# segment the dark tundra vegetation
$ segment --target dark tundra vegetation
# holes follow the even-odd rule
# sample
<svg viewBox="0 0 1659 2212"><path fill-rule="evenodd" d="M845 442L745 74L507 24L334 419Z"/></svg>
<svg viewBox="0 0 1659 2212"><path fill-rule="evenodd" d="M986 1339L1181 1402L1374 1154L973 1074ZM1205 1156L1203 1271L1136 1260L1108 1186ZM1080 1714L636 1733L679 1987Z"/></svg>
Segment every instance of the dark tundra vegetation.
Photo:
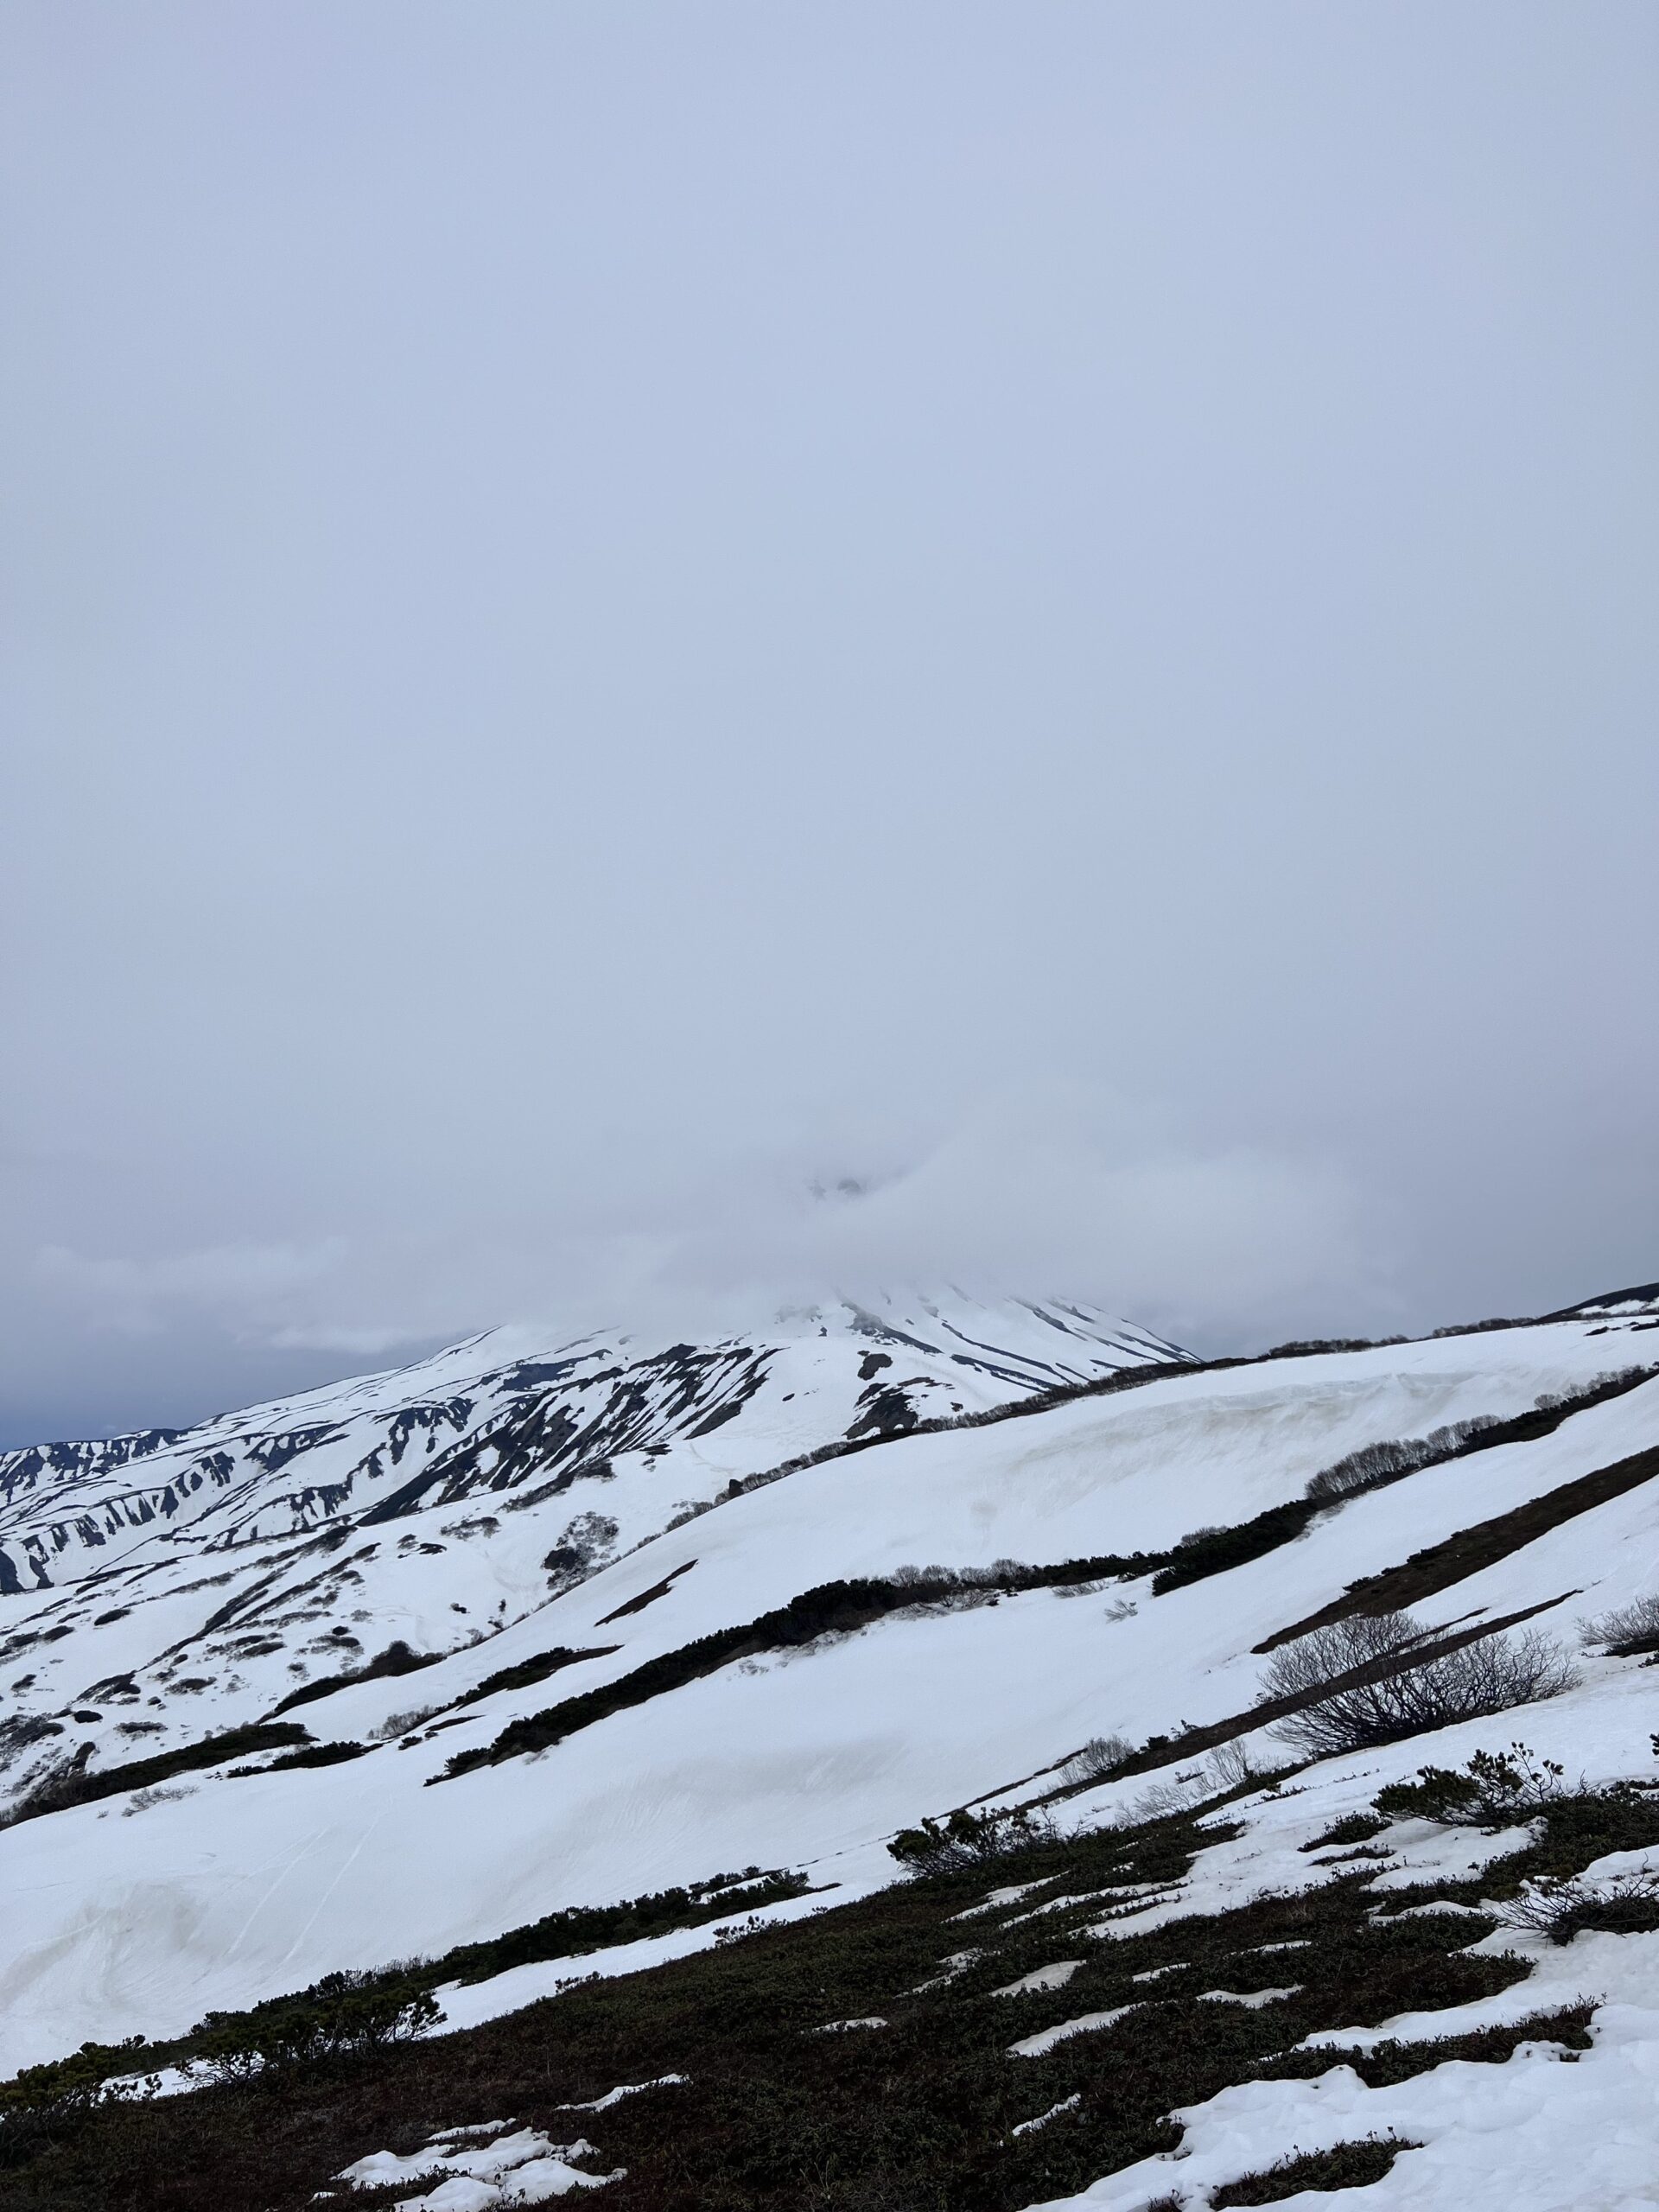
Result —
<svg viewBox="0 0 1659 2212"><path fill-rule="evenodd" d="M1309 2075L1346 2062L1376 2085L1455 2059L1497 2064L1526 2040L1586 2046L1586 2005L1475 2032L1351 2051L1291 2049L1311 2032L1458 2005L1524 1981L1529 1967L1513 1955L1470 1955L1508 1900L1567 1894L1584 1867L1605 1853L1659 1844L1659 1811L1640 1787L1576 1790L1514 1749L1432 1789L1466 1809L1465 1787L1503 1819L1522 1797L1535 1810L1535 1839L1478 1876L1374 1895L1375 1859L1336 1866L1323 1887L1136 1931L1127 1913L1185 1875L1196 1849L1229 1833L1228 1802L1068 1839L1031 1820L989 1823L982 1845L868 1899L785 1925L748 1927L691 1958L615 1980L595 1980L469 2032L416 2037L433 2000L430 1967L329 1978L307 1993L206 2022L185 2050L126 2047L35 2069L0 2092L0 2207L38 2212L301 2212L348 2163L381 2147L412 2152L438 2129L511 2116L565 2141L581 2131L626 2175L606 2192L616 2212L1007 2212L1071 2190L1179 2139L1166 2114L1252 2075ZM1373 2178L1399 2144L1347 2145L1319 2166L1284 2163L1230 2187L1239 2205ZM194 2053L209 2085L183 2098L96 2097L99 2079ZM1120 2023L1019 2059L1008 2049L1058 2020L1131 2005ZM1244 1997L1284 1980L1277 1945L1295 1945L1300 1987L1258 2007L1204 1999L1218 1986ZM1082 1961L1065 1989L999 1993L1059 1954ZM660 2085L576 2120L569 2111L626 2082ZM728 1912L758 1886L752 1873L726 1879L718 1905ZM649 1913L642 1899L618 1910L617 1935ZM1025 1893L987 1906L988 1885ZM394 2194L361 2194L365 2212Z"/></svg>

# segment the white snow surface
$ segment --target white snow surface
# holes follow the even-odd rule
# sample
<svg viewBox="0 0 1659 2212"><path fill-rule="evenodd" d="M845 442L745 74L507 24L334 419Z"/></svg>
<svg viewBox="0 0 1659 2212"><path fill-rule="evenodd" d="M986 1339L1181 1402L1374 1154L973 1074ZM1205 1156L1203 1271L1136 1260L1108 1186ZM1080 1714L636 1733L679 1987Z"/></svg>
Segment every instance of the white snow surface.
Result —
<svg viewBox="0 0 1659 2212"><path fill-rule="evenodd" d="M1080 1960L1068 1960L1052 1962L993 1991L992 1995L1012 1996L1058 1988L1065 1986L1085 1961Z"/></svg>
<svg viewBox="0 0 1659 2212"><path fill-rule="evenodd" d="M188 1428L0 1452L0 1664L5 1670L8 1723L57 1726L55 1737L0 1733L0 1787L16 1792L45 1761L87 1747L108 1764L260 1719L295 1688L361 1668L392 1642L462 1662L445 1695L505 1663L499 1637L600 1567L712 1505L728 1489L828 1446L1007 1403L1180 1354L1148 1334L1080 1307L936 1299L893 1299L876 1311L837 1301L711 1345L653 1343L613 1335L552 1345L524 1329L497 1331L409 1368L322 1389ZM388 1681L378 1716L432 1702L430 1681L416 1674Z"/></svg>
<svg viewBox="0 0 1659 2212"><path fill-rule="evenodd" d="M1077 2016L1020 2039L1008 2047L1010 2056L1039 2057L1046 2055L1062 2041L1079 2034L1104 2030L1140 2008L1134 2004Z"/></svg>
<svg viewBox="0 0 1659 2212"><path fill-rule="evenodd" d="M1595 2018L1593 2050L1580 2059L1554 2044L1522 2044L1503 2065L1452 2061L1391 2088L1369 2089L1350 2066L1338 2066L1315 2080L1259 2082L1231 2087L1205 2105L1176 2113L1185 2131L1180 2152L1136 2163L1075 2196L1050 2201L1037 2212L1105 2208L1108 2212L1141 2212L1156 2200L1207 2208L1213 2190L1293 2156L1380 2136L1418 2146L1400 2152L1385 2179L1359 2189L1300 2191L1281 2200L1295 2212L1328 2205L1350 2212L1648 2212L1659 2200L1655 2160L1659 2096L1659 2013L1649 2008L1604 2005ZM1445 2015L1441 2032L1455 2031Z"/></svg>
<svg viewBox="0 0 1659 2212"><path fill-rule="evenodd" d="M0 1880L13 1907L0 1934L0 2069L59 2055L86 2038L178 2032L210 2008L245 2005L321 1974L480 1939L566 1904L594 1904L747 1865L798 1867L832 1889L766 1910L795 1918L894 1878L885 1838L927 1813L1028 1797L1091 1737L1144 1738L1249 1710L1262 1678L1252 1645L1427 1544L1659 1442L1659 1382L1573 1415L1547 1438L1482 1451L1351 1500L1265 1558L1154 1600L1145 1580L1063 1601L1045 1589L965 1605L911 1608L855 1635L738 1662L571 1736L551 1750L428 1786L454 1750L489 1743L506 1722L837 1577L1154 1548L1299 1496L1311 1474L1364 1445L1533 1402L1656 1357L1651 1305L1640 1300L1542 1325L1179 1375L981 1427L906 1437L788 1473L617 1554L416 1675L368 1681L294 1711L318 1735L377 1743L350 1764L234 1780L210 1772L137 1814L118 1797L0 1831ZM1312 2082L1253 2082L1185 2113L1182 2151L1106 2177L1070 2203L1138 2209L1173 2193L1187 2203L1290 2152L1389 2132L1419 2145L1351 2204L1600 2212L1659 2202L1659 1937L1586 1936L1563 1949L1510 1932L1486 1942L1535 1958L1534 1976L1479 2004L1328 2037L1452 2035L1583 1998L1599 2000L1593 2049L1574 2062L1532 2048L1503 2067L1440 2067L1389 2090L1370 2091L1344 2066ZM1659 1671L1592 1654L1577 1689L1550 1703L1319 1766L1228 1808L1242 1832L1201 1852L1185 1882L1104 1904L1103 1932L1135 1930L1331 1878L1303 1845L1429 1758L1449 1766L1517 1736L1592 1783L1652 1773ZM1579 1621L1659 1586L1659 1482L1581 1514L1416 1609L1432 1624L1554 1605L1538 1622L1570 1639ZM711 1925L440 1992L448 2031L530 2003L575 1975L632 1970L716 1940ZM17 1656L19 1673L56 1662L54 1718L69 1712L126 1621L92 1628L86 1593L53 1590L5 1600L20 1627L57 1624L67 1596L83 1605L68 1636ZM1375 1840L1390 1855L1374 1886L1379 1901L1432 1873L1469 1875L1522 1840L1397 1821ZM442 1708L489 1676L548 1649L618 1649L442 1716L460 1725L380 1738L390 1718L417 1703ZM416 1587L431 1618L475 1550L439 1529L442 1554L414 1553L381 1582L365 1559L362 1597ZM1068 1821L1131 1818L1152 1782L1214 1790L1198 1768L1103 1784L1063 1802ZM726 1487L756 1396L696 1444L710 1496ZM178 1638L223 1596L181 1592L170 1554L147 1599ZM163 1696L169 1742L270 1711ZM1023 2058L1122 2014L1065 2020L1012 2047ZM569 1491L500 1528L537 1532L572 1517ZM399 1531L397 1522L355 1524L330 1561ZM655 1480L643 1452L594 1496ZM445 2183L497 2189L499 2181L457 2165ZM1258 1732L1246 1745L1264 1765L1287 1756ZM102 1585L99 1609L133 1600L127 1586ZM387 1609L359 1641L398 1632ZM829 1335L796 1347L827 1363Z"/></svg>
<svg viewBox="0 0 1659 2212"><path fill-rule="evenodd" d="M494 2209L543 2203L579 2190L591 2190L623 2177L624 2168L603 2174L582 2170L573 2162L595 2156L594 2146L584 2139L556 2145L542 2132L528 2127L499 2133L494 2124L447 2130L431 2139L425 2148L402 2157L383 2151L357 2160L337 2177L357 2190L381 2189L437 2172L444 2177L432 2190L397 2201L396 2212L496 2212Z"/></svg>

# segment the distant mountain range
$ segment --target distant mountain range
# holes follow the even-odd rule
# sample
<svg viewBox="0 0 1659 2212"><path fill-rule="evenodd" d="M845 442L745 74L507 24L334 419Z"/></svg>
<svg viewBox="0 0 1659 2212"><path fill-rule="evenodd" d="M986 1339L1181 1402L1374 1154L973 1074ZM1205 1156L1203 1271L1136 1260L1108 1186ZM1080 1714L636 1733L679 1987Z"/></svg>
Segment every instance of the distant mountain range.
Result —
<svg viewBox="0 0 1659 2212"><path fill-rule="evenodd" d="M71 1721L76 1749L108 1759L141 1726L155 1745L257 1717L299 1684L372 1652L393 1634L424 1656L480 1644L728 1491L817 1450L868 1442L1186 1354L1142 1331L1077 1306L912 1297L860 1306L836 1300L715 1344L652 1343L612 1332L560 1344L527 1329L499 1329L403 1369L330 1386L177 1430L151 1429L102 1441L44 1444L0 1454L0 1651L9 1655L4 1601L56 1590L23 1645L33 1655L0 1729L0 1749L67 1703L117 1707L100 1723ZM48 1737L0 1780L22 1784L57 1740Z"/></svg>

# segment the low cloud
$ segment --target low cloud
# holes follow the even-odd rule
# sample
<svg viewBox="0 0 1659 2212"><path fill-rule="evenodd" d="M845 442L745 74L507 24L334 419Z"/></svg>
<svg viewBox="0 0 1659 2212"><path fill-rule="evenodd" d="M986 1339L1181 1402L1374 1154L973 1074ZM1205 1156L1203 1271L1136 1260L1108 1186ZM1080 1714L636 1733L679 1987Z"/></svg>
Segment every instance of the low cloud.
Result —
<svg viewBox="0 0 1659 2212"><path fill-rule="evenodd" d="M649 1229L631 1219L628 1193L587 1194L579 1230L552 1217L497 1229L455 1226L378 1237L335 1236L308 1243L231 1243L153 1258L90 1256L55 1245L40 1254L40 1286L91 1330L132 1338L210 1340L365 1361L512 1320L542 1321L555 1333L601 1327L707 1334L760 1325L783 1306L899 1287L951 1285L981 1296L1063 1296L1089 1300L1182 1339L1212 1347L1257 1341L1303 1325L1342 1288L1350 1305L1363 1248L1351 1191L1332 1166L1252 1149L1205 1150L1178 1141L1120 1103L1075 1092L996 1098L900 1163L859 1157L812 1161L785 1148L709 1173L666 1206L656 1192Z"/></svg>
<svg viewBox="0 0 1659 2212"><path fill-rule="evenodd" d="M306 1247L283 1243L233 1243L145 1259L86 1255L60 1245L48 1245L38 1255L39 1282L96 1328L130 1337L154 1337L178 1328L217 1328L238 1342L372 1354L404 1339L400 1326L339 1326L321 1318L349 1275L352 1253L346 1241L336 1236Z"/></svg>

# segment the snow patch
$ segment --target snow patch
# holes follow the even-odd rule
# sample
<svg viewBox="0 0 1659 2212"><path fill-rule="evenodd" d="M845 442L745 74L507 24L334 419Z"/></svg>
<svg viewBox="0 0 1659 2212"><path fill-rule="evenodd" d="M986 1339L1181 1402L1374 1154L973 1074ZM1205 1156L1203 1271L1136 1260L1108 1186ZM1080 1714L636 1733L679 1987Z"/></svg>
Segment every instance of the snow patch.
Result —
<svg viewBox="0 0 1659 2212"><path fill-rule="evenodd" d="M1020 1979L989 1993L997 1996L1012 1996L1059 1988L1068 1982L1085 1961L1079 1959L1057 1961L1035 1969Z"/></svg>
<svg viewBox="0 0 1659 2212"><path fill-rule="evenodd" d="M447 2129L430 2138L427 2148L402 2157L384 2150L356 2161L335 2177L359 2190L382 2189L438 2172L447 2177L434 2190L397 2201L394 2212L495 2212L497 2209L542 2203L581 2189L594 2189L625 2177L625 2168L602 2174L582 2171L572 2162L598 2155L587 2139L556 2145L541 2131L528 2127L501 2134L512 2122L496 2122ZM454 2148L474 2138L494 2138L471 2147Z"/></svg>
<svg viewBox="0 0 1659 2212"><path fill-rule="evenodd" d="M1141 2007L1135 2003L1105 2011L1083 2015L1028 2037L1007 2047L1009 2056L1041 2057L1062 2041L1077 2034L1104 2030Z"/></svg>

